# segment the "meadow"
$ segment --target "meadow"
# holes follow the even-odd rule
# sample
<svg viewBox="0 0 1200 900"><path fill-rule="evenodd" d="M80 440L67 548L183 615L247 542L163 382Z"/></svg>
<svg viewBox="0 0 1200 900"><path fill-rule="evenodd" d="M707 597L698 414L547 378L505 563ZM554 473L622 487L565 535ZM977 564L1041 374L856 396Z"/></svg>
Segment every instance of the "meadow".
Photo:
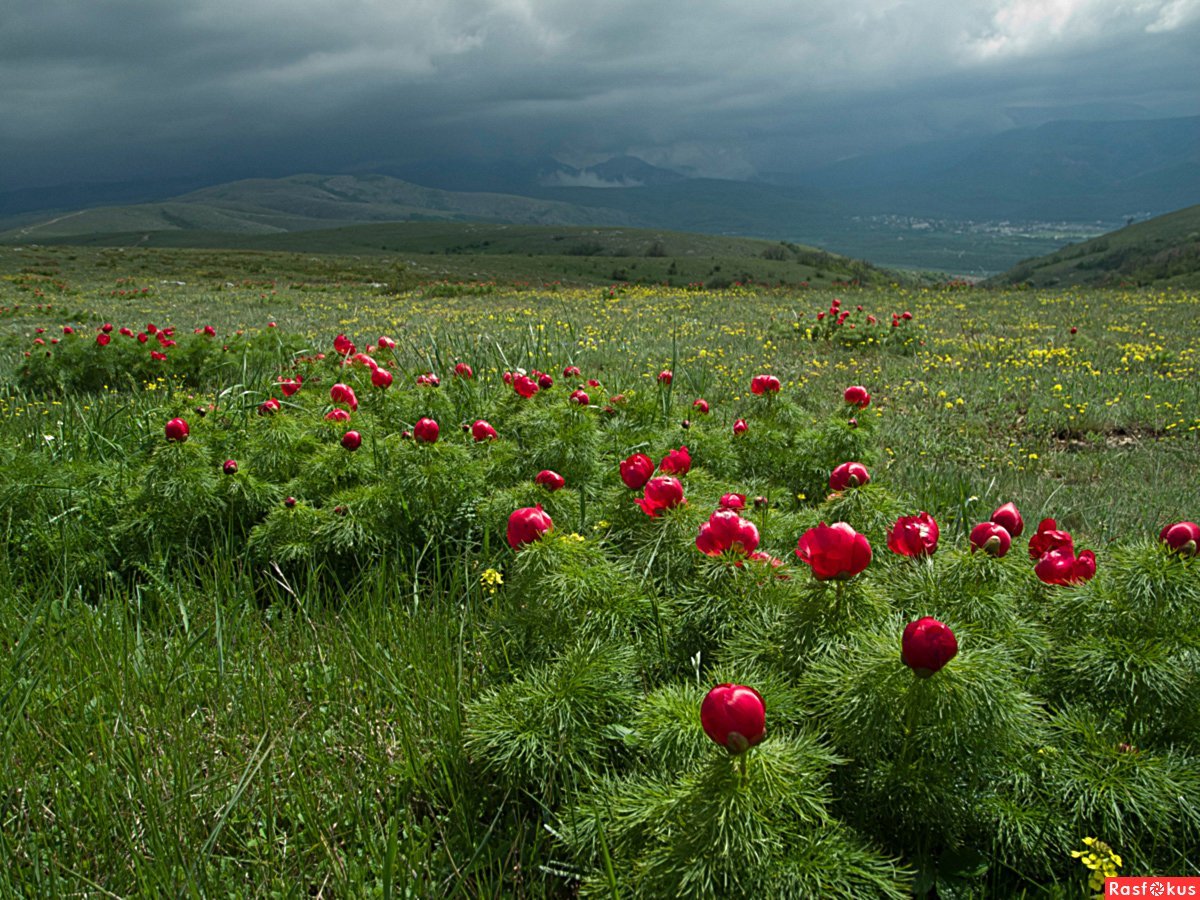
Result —
<svg viewBox="0 0 1200 900"><path fill-rule="evenodd" d="M1158 540L1164 525L1200 519L1200 295L1180 290L983 290L959 284L675 287L490 276L487 256L451 280L425 281L391 258L179 250L0 247L0 507L7 539L0 561L1 891L4 895L375 896L1084 896L1092 873L1200 875L1200 562ZM700 704L717 683L753 686L764 700L766 735L742 752L701 726ZM958 653L928 678L900 661L905 625L928 615L954 629ZM804 537L843 521L870 542L870 564L824 577ZM1093 551L1096 570L1048 583L1034 543L1066 533L1074 562ZM1010 501L1024 518L1005 556L972 545L971 534ZM844 462L863 463L870 481L830 483ZM624 474L645 453L658 486ZM735 517L742 542L704 538ZM931 532L898 526L923 511L937 522Z"/></svg>

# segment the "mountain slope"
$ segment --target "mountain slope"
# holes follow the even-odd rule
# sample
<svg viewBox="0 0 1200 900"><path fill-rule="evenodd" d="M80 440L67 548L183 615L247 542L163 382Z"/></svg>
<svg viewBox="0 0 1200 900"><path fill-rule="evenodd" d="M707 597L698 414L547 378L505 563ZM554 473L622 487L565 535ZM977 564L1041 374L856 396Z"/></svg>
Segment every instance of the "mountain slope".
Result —
<svg viewBox="0 0 1200 900"><path fill-rule="evenodd" d="M1095 286L1148 285L1200 288L1200 204L1124 228L1085 242L1070 245L1048 256L1024 261L1012 269L988 282L996 285L1029 284L1040 286L1091 285Z"/></svg>
<svg viewBox="0 0 1200 900"><path fill-rule="evenodd" d="M422 187L380 175L300 175L279 179L249 179L202 189L163 202L89 209L27 223L0 234L0 240L46 239L70 235L185 230L216 231L242 235L321 229L364 222L423 220L486 220L525 224L630 224L630 216L610 209L589 207L585 210L560 201L499 194L451 192Z"/></svg>

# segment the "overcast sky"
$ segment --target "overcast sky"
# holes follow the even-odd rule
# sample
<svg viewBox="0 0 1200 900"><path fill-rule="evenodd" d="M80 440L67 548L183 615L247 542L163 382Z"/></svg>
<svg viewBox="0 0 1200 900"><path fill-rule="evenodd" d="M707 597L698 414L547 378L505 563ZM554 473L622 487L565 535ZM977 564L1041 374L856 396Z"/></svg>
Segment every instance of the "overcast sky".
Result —
<svg viewBox="0 0 1200 900"><path fill-rule="evenodd" d="M1200 0L566 0L1 0L0 5L0 189L71 181L211 174L222 177L359 170L440 155L551 155L577 164L628 152L652 162L725 178L801 168L828 160L918 141L1106 112L1164 116L1200 114Z"/></svg>

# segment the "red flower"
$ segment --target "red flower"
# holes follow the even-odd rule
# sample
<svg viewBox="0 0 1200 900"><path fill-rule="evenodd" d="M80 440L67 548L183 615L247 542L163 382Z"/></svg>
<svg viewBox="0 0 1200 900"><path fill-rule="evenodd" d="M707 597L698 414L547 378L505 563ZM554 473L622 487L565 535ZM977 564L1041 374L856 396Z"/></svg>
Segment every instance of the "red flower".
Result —
<svg viewBox="0 0 1200 900"><path fill-rule="evenodd" d="M162 352L154 350L150 350L150 355L153 360L161 361L165 361L167 359L167 355Z"/></svg>
<svg viewBox="0 0 1200 900"><path fill-rule="evenodd" d="M206 325L203 329L203 333L207 336L211 337L216 335L216 331L213 325Z"/></svg>
<svg viewBox="0 0 1200 900"><path fill-rule="evenodd" d="M812 567L814 577L818 580L846 580L862 572L872 560L872 550L866 537L858 533L848 524L840 522L831 526L821 523L818 527L810 529L799 539L795 553L799 559Z"/></svg>
<svg viewBox="0 0 1200 900"><path fill-rule="evenodd" d="M431 418L423 417L416 422L413 427L413 434L416 441L424 443L434 443L438 440L440 428L437 422Z"/></svg>
<svg viewBox="0 0 1200 900"><path fill-rule="evenodd" d="M866 388L862 386L855 385L846 388L844 392L844 400L846 404L862 409L870 405L870 395Z"/></svg>
<svg viewBox="0 0 1200 900"><path fill-rule="evenodd" d="M454 370L456 378L457 377L465 379L473 379L474 373L472 367L468 364L460 362L456 364Z"/></svg>
<svg viewBox="0 0 1200 900"><path fill-rule="evenodd" d="M359 352L354 354L351 358L353 362L361 364L372 370L378 368L378 363L370 356L368 354Z"/></svg>
<svg viewBox="0 0 1200 900"><path fill-rule="evenodd" d="M181 443L186 441L189 437L190 431L188 424L183 418L173 418L166 423L165 428L165 436L168 441Z"/></svg>
<svg viewBox="0 0 1200 900"><path fill-rule="evenodd" d="M394 350L396 345L395 341L386 335L380 337L377 342L377 345L380 350Z"/></svg>
<svg viewBox="0 0 1200 900"><path fill-rule="evenodd" d="M620 463L620 476L622 480L630 490L638 490L644 487L654 473L655 467L653 461L643 453L635 453Z"/></svg>
<svg viewBox="0 0 1200 900"><path fill-rule="evenodd" d="M601 383L596 379L592 378L588 379L586 383L588 387L595 388L601 387Z"/></svg>
<svg viewBox="0 0 1200 900"><path fill-rule="evenodd" d="M569 401L580 406L588 406L590 403L589 395L581 389L577 389L570 394Z"/></svg>
<svg viewBox="0 0 1200 900"><path fill-rule="evenodd" d="M237 473L238 469L238 463L232 459L227 459L223 464L223 473L227 475L232 475Z"/></svg>
<svg viewBox="0 0 1200 900"><path fill-rule="evenodd" d="M702 702L700 710L700 720L705 733L715 742L733 754L739 754L762 741L765 736L765 703L759 692L748 686L725 683L716 686L709 691Z"/></svg>
<svg viewBox="0 0 1200 900"><path fill-rule="evenodd" d="M416 384L419 386L425 386L436 387L440 386L440 381L439 377L431 372L429 372L419 375L416 379Z"/></svg>
<svg viewBox="0 0 1200 900"><path fill-rule="evenodd" d="M74 334L74 329L70 325L66 326L63 326L62 330L63 334L69 335L70 334Z"/></svg>
<svg viewBox="0 0 1200 900"><path fill-rule="evenodd" d="M564 378L578 377L581 375L581 371L578 366L573 365L569 365L563 369L563 374L562 372Z"/></svg>
<svg viewBox="0 0 1200 900"><path fill-rule="evenodd" d="M829 484L832 491L843 491L848 488L866 485L870 480L869 472L860 462L845 462L836 467L830 474Z"/></svg>
<svg viewBox="0 0 1200 900"><path fill-rule="evenodd" d="M137 340L141 343L145 344L148 340L148 336L145 332L137 334Z"/></svg>
<svg viewBox="0 0 1200 900"><path fill-rule="evenodd" d="M887 543L889 550L902 556L913 557L932 555L936 551L940 532L939 528L933 517L926 512L921 512L915 516L901 516L897 520L888 536Z"/></svg>
<svg viewBox="0 0 1200 900"><path fill-rule="evenodd" d="M659 383L665 386L670 385L673 379L673 372L670 370L663 370L658 374L657 379Z"/></svg>
<svg viewBox="0 0 1200 900"><path fill-rule="evenodd" d="M352 430L347 432L342 436L341 443L346 450L353 452L360 448L362 441L362 435L357 431Z"/></svg>
<svg viewBox="0 0 1200 900"><path fill-rule="evenodd" d="M720 508L729 509L737 511L741 511L745 508L747 500L746 495L737 493L730 492L723 495L720 499L718 504Z"/></svg>
<svg viewBox="0 0 1200 900"><path fill-rule="evenodd" d="M1005 527L993 521L977 524L972 530L969 538L972 552L980 550L996 558L1005 556L1011 547L1011 535Z"/></svg>
<svg viewBox="0 0 1200 900"><path fill-rule="evenodd" d="M541 470L535 477L534 482L544 487L549 491L554 492L560 490L565 486L565 478L559 474L551 470Z"/></svg>
<svg viewBox="0 0 1200 900"><path fill-rule="evenodd" d="M105 332L102 332L96 335L96 343L100 346L105 346L109 344L111 340L111 335Z"/></svg>
<svg viewBox="0 0 1200 900"><path fill-rule="evenodd" d="M1165 526L1160 533L1159 540L1166 545L1173 551L1185 556L1195 556L1200 555L1200 525L1189 521L1185 521Z"/></svg>
<svg viewBox="0 0 1200 900"><path fill-rule="evenodd" d="M1068 586L1088 581L1093 577L1096 571L1096 562L1094 553L1089 550L1082 551L1077 558L1070 547L1064 546L1045 553L1040 559L1035 567L1035 573L1040 580L1047 584Z"/></svg>
<svg viewBox="0 0 1200 900"><path fill-rule="evenodd" d="M538 383L526 375L519 375L513 381L513 387L516 393L523 398L527 399L535 395L539 390Z"/></svg>
<svg viewBox="0 0 1200 900"><path fill-rule="evenodd" d="M358 402L354 390L347 385L342 383L335 383L330 390L330 397L332 402L348 405L352 411L357 411L358 407Z"/></svg>
<svg viewBox="0 0 1200 900"><path fill-rule="evenodd" d="M917 677L928 678L944 667L958 652L957 640L952 630L937 619L927 616L908 624L905 628L902 637L901 662L912 670Z"/></svg>
<svg viewBox="0 0 1200 900"><path fill-rule="evenodd" d="M110 323L106 323L101 326L101 332L107 334L111 332L115 327Z"/></svg>
<svg viewBox="0 0 1200 900"><path fill-rule="evenodd" d="M1063 549L1073 553L1073 538L1068 532L1057 530L1055 520L1050 518L1040 521L1035 534L1029 540L1029 555L1031 559L1037 559L1052 551Z"/></svg>
<svg viewBox="0 0 1200 900"><path fill-rule="evenodd" d="M342 356L348 356L355 352L355 346L344 334L340 334L335 337L333 344L335 351Z"/></svg>
<svg viewBox="0 0 1200 900"><path fill-rule="evenodd" d="M733 434L736 436L743 434L748 430L748 424L744 418L737 418L733 425Z"/></svg>
<svg viewBox="0 0 1200 900"><path fill-rule="evenodd" d="M131 329L127 327L121 327L118 333L123 336L130 337L134 335Z"/></svg>
<svg viewBox="0 0 1200 900"><path fill-rule="evenodd" d="M552 518L544 511L539 503L536 507L519 508L509 516L506 534L507 542L514 551L525 545L541 539L542 535L553 528Z"/></svg>
<svg viewBox="0 0 1200 900"><path fill-rule="evenodd" d="M149 323L146 325L145 332L149 335L155 335L158 330L153 323Z"/></svg>
<svg viewBox="0 0 1200 900"><path fill-rule="evenodd" d="M393 382L393 376L388 370L377 367L372 371L371 380L372 384L378 388L388 388Z"/></svg>
<svg viewBox="0 0 1200 900"><path fill-rule="evenodd" d="M259 405L258 412L261 415L270 415L280 411L281 407L279 401L273 397L269 398Z"/></svg>
<svg viewBox="0 0 1200 900"><path fill-rule="evenodd" d="M778 377L771 375L761 374L753 377L751 381L751 390L754 395L760 395L778 393L781 389L781 383Z"/></svg>
<svg viewBox="0 0 1200 900"><path fill-rule="evenodd" d="M475 442L480 442L497 439L498 435L494 428L485 420L480 419L474 422L471 428L472 436Z"/></svg>
<svg viewBox="0 0 1200 900"><path fill-rule="evenodd" d="M290 379L280 378L279 383L280 388L286 397L291 397L302 387L302 378Z"/></svg>
<svg viewBox="0 0 1200 900"><path fill-rule="evenodd" d="M696 542L696 547L708 556L717 556L734 549L741 555L753 554L759 543L759 534L756 526L751 522L741 517L736 510L722 508L712 513L709 520L701 526Z"/></svg>
<svg viewBox="0 0 1200 900"><path fill-rule="evenodd" d="M693 407L703 414L708 414L710 408L708 402L702 398L699 398L693 401Z"/></svg>
<svg viewBox="0 0 1200 900"><path fill-rule="evenodd" d="M676 450L671 451L664 457L659 466L659 470L668 474L685 475L689 472L691 465L691 458L687 446L682 446Z"/></svg>
<svg viewBox="0 0 1200 900"><path fill-rule="evenodd" d="M1013 502L1008 502L996 509L989 520L1003 526L1012 538L1019 537L1023 531L1023 520L1017 508Z"/></svg>
<svg viewBox="0 0 1200 900"><path fill-rule="evenodd" d="M646 482L643 497L635 500L645 513L651 517L657 517L661 511L675 507L685 502L682 485L677 479L668 476L654 478Z"/></svg>
<svg viewBox="0 0 1200 900"><path fill-rule="evenodd" d="M324 416L325 420L335 422L345 422L351 420L351 414L346 410L339 408L335 408L331 410Z"/></svg>

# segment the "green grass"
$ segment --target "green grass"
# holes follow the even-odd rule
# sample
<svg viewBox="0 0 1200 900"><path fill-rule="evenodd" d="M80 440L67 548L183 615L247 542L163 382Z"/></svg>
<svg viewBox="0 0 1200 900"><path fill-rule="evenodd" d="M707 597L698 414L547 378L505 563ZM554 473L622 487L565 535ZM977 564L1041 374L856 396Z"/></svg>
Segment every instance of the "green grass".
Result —
<svg viewBox="0 0 1200 900"><path fill-rule="evenodd" d="M477 256L448 244L420 258L460 265L461 283L421 282L422 262L397 273L393 256L66 247L0 248L0 521L6 533L0 560L0 895L571 896L581 882L591 894L660 895L671 885L771 884L773 893L875 895L926 883L993 896L1081 888L1087 872L1069 854L1086 835L1108 841L1127 861L1122 873L1197 874L1196 623L1200 570L1154 546L1163 524L1200 517L1200 329L1185 291L993 291L914 287L682 290L625 284L559 285L552 256L518 279L519 253ZM995 567L964 552L968 530L1004 501L1016 500L1029 530L1051 516L1100 558L1097 578L1078 589L1046 588L1033 579L1023 540ZM694 711L708 684L726 680L759 685L768 703L768 734L741 775L700 732ZM699 557L696 531L727 489L771 498L770 508L748 512L791 580ZM792 553L803 530L836 513L870 536L873 566L841 590L816 584ZM616 477L617 462L636 449L658 457L684 443L693 451L685 506L652 521ZM903 622L928 613L955 625L962 651L943 673L919 687L896 660ZM103 349L93 339L101 323L177 328L165 370L65 391L110 360L141 366L148 348L122 336ZM928 567L888 554L883 534L895 510L927 510L940 522L942 546ZM331 358L336 333L363 344L389 333L398 343L386 394ZM356 385L364 447L351 457L322 417L335 378ZM513 555L502 539L508 512L537 501L553 514L558 535ZM858 495L826 501L825 474L849 453L867 463L873 482ZM555 388L520 402L499 376L517 365L553 373ZM306 384L275 418L255 414L281 373L305 373ZM857 327L825 343L805 335L836 296ZM865 343L866 314L914 313L895 342ZM588 411L569 407L568 362L601 381ZM436 447L417 447L398 433L431 413L443 427ZM850 429L840 395L846 384L866 384L873 400ZM478 448L457 427L487 417L502 441ZM779 374L785 388L774 402L749 395L757 372ZM161 426L176 414L192 422L189 443L165 446ZM565 473L569 488L552 496L531 483L541 467ZM49 347L48 382L23 373ZM475 382L453 381L454 361L473 363ZM443 378L436 391L412 383L427 369ZM490 568L504 573L495 594L482 574ZM225 457L239 459L238 476L219 474ZM739 416L751 429L736 442L729 429ZM691 408L696 395L713 404L706 418ZM654 376L673 369L669 392ZM598 409L619 393L614 416Z"/></svg>

